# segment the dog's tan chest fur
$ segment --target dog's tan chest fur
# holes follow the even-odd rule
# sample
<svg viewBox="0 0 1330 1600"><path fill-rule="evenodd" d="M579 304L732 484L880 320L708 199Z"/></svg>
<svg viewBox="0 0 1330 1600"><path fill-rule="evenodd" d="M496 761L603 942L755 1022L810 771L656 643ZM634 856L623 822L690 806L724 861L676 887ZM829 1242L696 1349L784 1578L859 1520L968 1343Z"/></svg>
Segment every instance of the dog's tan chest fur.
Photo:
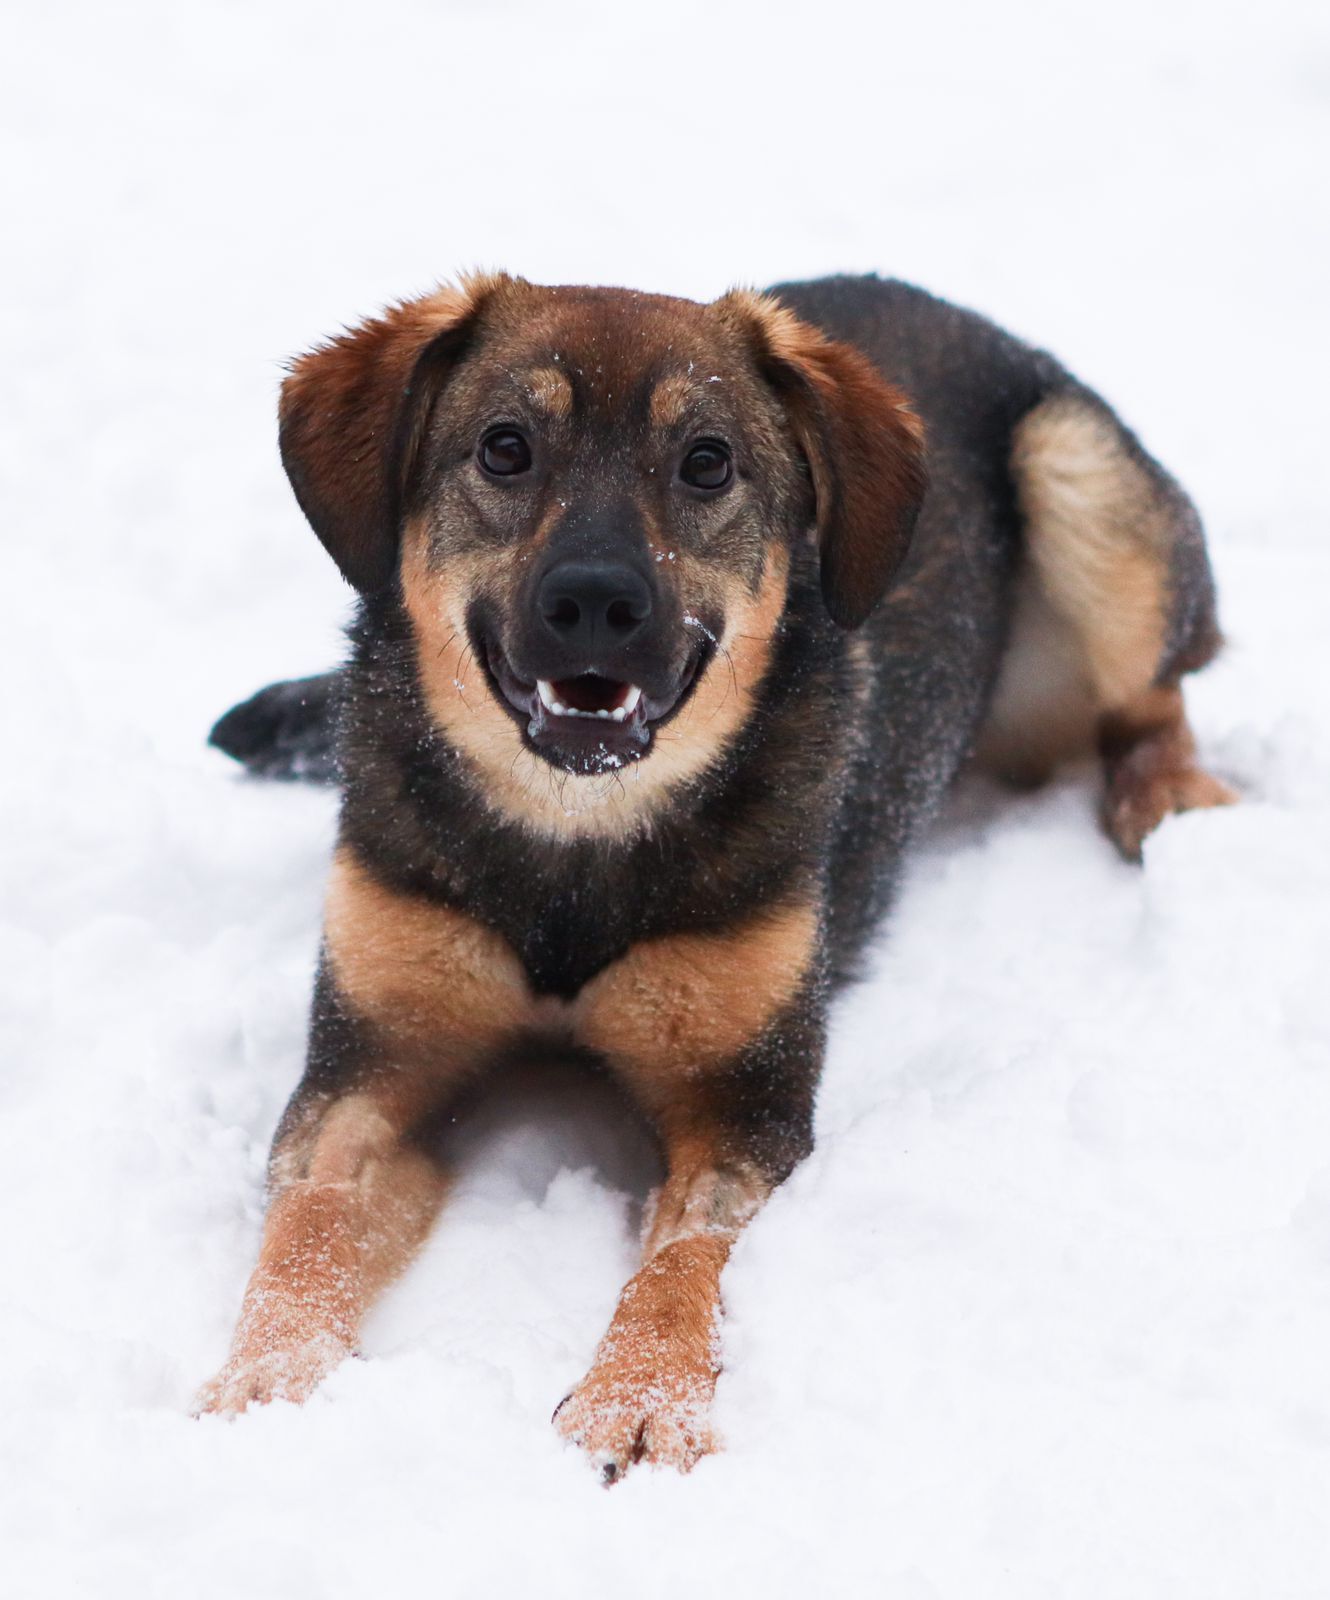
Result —
<svg viewBox="0 0 1330 1600"><path fill-rule="evenodd" d="M818 909L805 900L761 910L735 928L642 941L600 972L570 1001L535 993L516 952L498 933L456 909L386 887L344 846L334 859L327 897L324 941L333 976L349 1008L401 1043L439 1054L441 1067L456 1065L459 1053L486 1057L515 1042L557 1039L623 1062L646 1087L725 1061L755 1037L797 992L811 963L818 925Z"/></svg>
<svg viewBox="0 0 1330 1600"><path fill-rule="evenodd" d="M349 849L337 852L329 881L325 912L325 949L336 984L352 1011L394 1038L419 1044L434 1043L446 1050L462 1045L493 1051L518 1030L534 1025L539 1008L517 956L502 938L471 917L440 904L395 892L376 879Z"/></svg>

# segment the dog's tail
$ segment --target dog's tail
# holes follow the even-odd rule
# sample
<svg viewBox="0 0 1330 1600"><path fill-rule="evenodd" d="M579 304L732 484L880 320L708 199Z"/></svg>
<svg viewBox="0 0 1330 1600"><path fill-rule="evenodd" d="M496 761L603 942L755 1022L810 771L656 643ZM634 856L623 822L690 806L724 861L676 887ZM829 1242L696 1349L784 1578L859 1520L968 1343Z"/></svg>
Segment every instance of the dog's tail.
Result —
<svg viewBox="0 0 1330 1600"><path fill-rule="evenodd" d="M336 756L336 727L340 701L341 675L340 671L270 685L225 713L211 729L208 742L245 766L252 774L266 778L330 784L339 780Z"/></svg>

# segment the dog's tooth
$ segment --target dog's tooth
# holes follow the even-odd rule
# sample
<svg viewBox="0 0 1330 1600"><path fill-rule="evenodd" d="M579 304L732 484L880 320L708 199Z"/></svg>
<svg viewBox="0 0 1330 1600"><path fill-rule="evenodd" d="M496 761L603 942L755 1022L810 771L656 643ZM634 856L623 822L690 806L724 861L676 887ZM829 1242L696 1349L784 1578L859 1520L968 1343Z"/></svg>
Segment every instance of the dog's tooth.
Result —
<svg viewBox="0 0 1330 1600"><path fill-rule="evenodd" d="M621 706L617 709L625 716L631 714L636 708L642 696L642 688L630 684Z"/></svg>
<svg viewBox="0 0 1330 1600"><path fill-rule="evenodd" d="M537 685L538 697L546 708L557 713L558 709L554 694L553 682L537 679Z"/></svg>
<svg viewBox="0 0 1330 1600"><path fill-rule="evenodd" d="M611 712L602 712L601 715L607 715L617 722L621 723L626 719L627 711L623 705L617 707Z"/></svg>
<svg viewBox="0 0 1330 1600"><path fill-rule="evenodd" d="M607 718L611 714L607 708L598 708L594 714L599 718Z"/></svg>

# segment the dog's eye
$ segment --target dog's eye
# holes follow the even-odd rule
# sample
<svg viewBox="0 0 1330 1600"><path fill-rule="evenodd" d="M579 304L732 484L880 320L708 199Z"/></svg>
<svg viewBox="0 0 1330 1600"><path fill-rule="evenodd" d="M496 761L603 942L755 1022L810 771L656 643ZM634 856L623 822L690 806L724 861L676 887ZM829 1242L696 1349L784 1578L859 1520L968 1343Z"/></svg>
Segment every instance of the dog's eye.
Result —
<svg viewBox="0 0 1330 1600"><path fill-rule="evenodd" d="M694 445L686 455L679 469L682 481L694 488L713 491L724 488L731 478L732 468L730 455L725 446L717 441L705 440Z"/></svg>
<svg viewBox="0 0 1330 1600"><path fill-rule="evenodd" d="M492 476L506 477L526 473L532 466L532 456L529 443L519 431L511 428L494 428L482 438L478 451L478 459L484 470Z"/></svg>

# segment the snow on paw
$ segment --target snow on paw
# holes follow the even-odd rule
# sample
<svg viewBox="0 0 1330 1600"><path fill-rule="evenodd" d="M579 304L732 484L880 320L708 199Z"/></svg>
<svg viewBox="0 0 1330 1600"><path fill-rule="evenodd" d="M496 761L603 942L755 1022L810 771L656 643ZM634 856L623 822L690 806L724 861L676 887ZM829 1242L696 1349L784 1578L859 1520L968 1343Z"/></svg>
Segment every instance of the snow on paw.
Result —
<svg viewBox="0 0 1330 1600"><path fill-rule="evenodd" d="M704 1456L720 1446L709 1419L716 1377L713 1372L689 1373L667 1368L637 1372L599 1363L557 1409L552 1420L563 1438L579 1446L607 1484L616 1483L633 1464L641 1462L688 1472Z"/></svg>
<svg viewBox="0 0 1330 1600"><path fill-rule="evenodd" d="M270 1348L257 1353L244 1349L233 1354L219 1374L200 1391L193 1409L196 1416L209 1415L238 1416L252 1405L265 1405L277 1399L302 1404L348 1353L346 1345L333 1335L323 1335L289 1347Z"/></svg>
<svg viewBox="0 0 1330 1600"><path fill-rule="evenodd" d="M1107 830L1125 858L1133 862L1141 862L1143 841L1171 814L1234 804L1240 797L1230 785L1197 767L1188 767L1151 773L1147 778L1128 773L1111 786L1105 802L1104 817Z"/></svg>
<svg viewBox="0 0 1330 1600"><path fill-rule="evenodd" d="M719 1447L708 1417L720 1368L718 1284L729 1243L716 1236L694 1233L661 1245L625 1288L589 1373L556 1410L553 1423L564 1438L578 1445L611 1484L639 1460L688 1472L701 1457Z"/></svg>

